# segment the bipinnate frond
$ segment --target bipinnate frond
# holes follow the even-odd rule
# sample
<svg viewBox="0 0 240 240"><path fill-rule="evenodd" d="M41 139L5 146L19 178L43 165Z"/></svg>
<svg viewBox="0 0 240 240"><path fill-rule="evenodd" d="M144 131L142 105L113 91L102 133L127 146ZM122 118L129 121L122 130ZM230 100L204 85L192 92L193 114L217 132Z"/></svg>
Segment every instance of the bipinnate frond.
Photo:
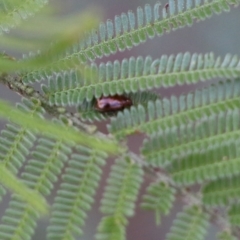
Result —
<svg viewBox="0 0 240 240"><path fill-rule="evenodd" d="M20 128L12 124L7 124L6 129L5 129L1 131L0 143L1 154L0 152L1 160L1 164L3 164L9 170L13 173L16 174L21 166L26 161L26 157L29 153L29 149L31 149L35 140L35 136L30 132L24 128ZM0 194L1 198L3 196L4 192L1 191Z"/></svg>
<svg viewBox="0 0 240 240"><path fill-rule="evenodd" d="M61 124L52 122L45 119L40 118L39 116L27 114L11 106L10 104L0 100L0 117L11 121L25 128L35 131L40 134L50 137L58 139L67 139L69 142L72 141L76 143L94 148L108 152L115 153L122 151L122 149L114 142L102 137L92 136L82 131L77 131L79 130ZM61 129L61 131L58 130Z"/></svg>
<svg viewBox="0 0 240 240"><path fill-rule="evenodd" d="M174 221L169 233L167 234L166 239L167 240L199 240L204 240L207 230L209 224L208 220L209 218L208 214L203 211L199 206L194 206L190 207L185 207L183 211L180 213L178 213L176 218Z"/></svg>
<svg viewBox="0 0 240 240"><path fill-rule="evenodd" d="M22 173L21 178L26 185L36 192L41 194L42 196L46 196L50 194L53 187L53 182L56 182L57 177L60 173L64 163L68 158L68 156L71 152L71 148L64 142L61 139L57 141L45 138L39 138L35 151L32 152L33 159L29 160ZM13 196L9 207L6 211L2 219L2 223L0 226L0 239L16 239L23 240L30 239L34 232L34 231L38 217L39 217L35 209L30 205L24 202L17 196Z"/></svg>
<svg viewBox="0 0 240 240"><path fill-rule="evenodd" d="M37 192L29 188L19 179L4 166L4 164L0 163L0 183L13 193L18 195L21 199L32 207L40 214L47 214L48 212L48 207L45 198L44 198Z"/></svg>
<svg viewBox="0 0 240 240"><path fill-rule="evenodd" d="M1 0L0 3L1 12L0 21L0 36L3 32L7 32L12 28L18 25L21 21L26 19L31 16L48 3L48 0L39 0L35 1L29 0L12 0L4 1L6 0Z"/></svg>
<svg viewBox="0 0 240 240"><path fill-rule="evenodd" d="M240 195L240 187L239 174L238 176L221 178L210 182L205 185L202 190L203 198L203 202L205 205L212 206L225 206L230 204L239 199Z"/></svg>
<svg viewBox="0 0 240 240"><path fill-rule="evenodd" d="M82 103L84 99L91 101L94 97L98 98L103 95L105 96L119 94L142 91L160 87L169 87L177 84L181 85L185 84L196 83L200 81L208 81L215 77L234 78L239 76L240 72L240 63L237 56L232 56L228 53L222 61L220 57L215 58L212 53L203 55L199 54L192 54L188 53L168 56L164 55L159 59L152 60L151 56L144 58L140 57L136 58L124 59L121 63L117 60L113 62L101 63L98 67L95 63L91 65L91 70L87 69L87 74L86 76L71 72L67 72L48 78L48 86L43 87L50 105L64 106L69 105L78 105Z"/></svg>
<svg viewBox="0 0 240 240"><path fill-rule="evenodd" d="M89 210L94 202L94 195L99 184L102 172L101 168L109 154L119 155L110 172L101 203L100 209L104 216L99 223L96 236L96 240L125 240L128 218L134 215L135 205L143 177L143 166L159 172L157 181L150 184L143 198L142 207L155 212L157 224L160 224L160 216L169 214L175 199L175 194L179 192L187 203L182 212L178 214L165 240L203 240L206 234L209 220L218 221L225 217L221 232L218 236L219 240L237 240L233 235L240 225L240 152L239 148L240 138L240 61L238 56L228 54L222 59L211 54L182 53L168 56L164 55L157 59L139 57L104 63L87 65L87 62L131 48L144 42L148 39L192 24L195 20L200 21L230 9L231 5L238 5L240 0L171 0L163 7L158 1L153 8L147 3L144 8L138 7L136 13L129 11L101 24L95 29L97 20L92 12L87 12L82 15L69 18L60 24L53 16L40 16L33 19L42 23L43 30L30 20L21 25L21 32L25 38L27 32L35 37L36 29L40 36L35 42L6 34L11 29L35 13L46 4L49 0L0 0L0 45L13 50L28 51L29 46L35 50L26 55L19 61L4 53L0 53L0 82L32 100L23 99L16 109L8 103L0 100L0 117L10 122L0 134L0 201L5 192L5 188L13 192L9 205L0 223L0 240L31 240L40 215L48 213L48 207L45 198L52 193L55 184L63 170L62 181L54 201L47 233L47 240L73 240L80 236ZM199 83L209 81L215 78L239 79L216 84L185 95L161 99L147 91L156 88ZM99 97L121 95L130 99L134 105L121 111L109 112L100 112L95 108ZM131 153L126 151L120 143L120 139L138 131L146 135L141 152L143 160ZM112 116L108 135L77 129L77 120L81 127L86 125L81 120L102 120ZM49 121L44 119L45 109L50 114L55 114L64 121ZM47 85L42 85L42 92L35 91L29 84L45 80ZM196 184L202 188L195 194L184 190L185 186ZM224 216L209 208L220 206L229 207L223 210ZM66 110L65 106L75 106L79 112L74 115ZM21 168L23 172L19 181L16 176ZM31 153L31 159L26 161Z"/></svg>
<svg viewBox="0 0 240 240"><path fill-rule="evenodd" d="M234 204L233 204L228 211L228 214L229 222L232 224L230 225L237 226L239 227L240 225L240 206L239 202Z"/></svg>
<svg viewBox="0 0 240 240"><path fill-rule="evenodd" d="M239 173L239 158L240 154L238 148L240 138L239 109L234 109L221 114L209 116L196 123L187 124L165 129L151 136L149 140L145 140L142 152L148 164L153 166L166 168L178 184L185 184L200 183L206 180L211 180L225 176L232 176Z"/></svg>
<svg viewBox="0 0 240 240"><path fill-rule="evenodd" d="M167 128L175 127L198 121L199 122L202 118L206 118L206 116L212 115L228 111L230 109L238 109L239 105L240 83L238 78L234 81L228 81L221 83L184 95L184 94L178 97L172 96L169 99L165 98L153 102L149 101L146 111L142 106L134 107L130 109L126 109L122 112L119 112L116 118L111 118L111 123L108 127L110 132L119 138L120 138L133 133L136 131L144 132L151 135L157 132L160 132ZM153 144L148 144L148 147L153 146Z"/></svg>
<svg viewBox="0 0 240 240"><path fill-rule="evenodd" d="M101 222L99 224L96 239L101 240L125 240L125 229L128 222L127 218L134 214L135 201L136 201L143 175L143 171L141 167L137 164L129 157L123 157L125 158L118 159L112 167L108 181L101 204L101 212L105 214L106 216L102 218Z"/></svg>
<svg viewBox="0 0 240 240"><path fill-rule="evenodd" d="M175 189L170 186L167 183L159 181L161 182L152 183L147 189L147 193L143 196L141 207L147 210L150 210L155 211L156 219L156 224L160 224L161 220L161 215L168 215L173 205L173 203L175 199Z"/></svg>
<svg viewBox="0 0 240 240"><path fill-rule="evenodd" d="M6 167L9 171L16 175L26 160L26 159L29 154L29 152L33 145L36 139L35 135L30 131L26 128L22 128L9 122L9 124L7 124L5 129L1 131L0 142L0 150L1 164ZM32 100L33 101L23 98L22 103L17 104L18 109L29 113L30 114L37 114L41 115L44 112L40 105L38 101ZM0 186L1 189L0 194L0 200L5 193L5 190Z"/></svg>
<svg viewBox="0 0 240 240"><path fill-rule="evenodd" d="M234 236L232 235L230 231L224 231L220 233L219 233L217 237L219 237L216 239L221 240L239 240Z"/></svg>
<svg viewBox="0 0 240 240"><path fill-rule="evenodd" d="M220 137L215 137L214 141L210 141L206 139L204 144L198 144L199 148L197 151L197 147L190 144L189 148L185 148L186 153L187 151L186 157L182 156L178 159L174 160L167 169L169 173L172 177L175 182L179 185L189 185L197 183L202 183L207 180L214 180L226 176L230 177L240 174L240 159L239 144L240 138L235 135L239 134L235 132L234 137L227 138L228 134L226 132L226 139L223 133ZM228 126L229 122L225 124ZM193 149L191 153L191 146Z"/></svg>
<svg viewBox="0 0 240 240"><path fill-rule="evenodd" d="M201 183L206 180L211 180L225 176L231 176L239 174L240 154L238 146L240 138L239 109L234 109L217 115L214 114L204 118L196 124L197 123L186 124L182 124L179 126L164 129L156 134L150 136L150 140L145 140L142 152L148 164L153 166L166 168L173 178L178 184L186 184Z"/></svg>
<svg viewBox="0 0 240 240"><path fill-rule="evenodd" d="M144 8L140 7L137 8L137 12L128 11L128 13L123 13L119 16L115 16L114 20L109 20L105 23L101 23L98 29L91 32L86 40L73 47L72 54L68 52L65 58L78 57L80 61L94 60L96 58L116 53L118 51L123 51L126 49L130 49L134 46L136 46L150 38L152 38L156 35L161 35L165 33L188 25L191 26L194 20L203 20L210 17L214 13L220 14L223 11L229 11L231 4L239 4L239 0L213 0L205 2L204 1L180 0L176 1L170 0L168 6L164 7L158 2L152 7L147 3Z"/></svg>
<svg viewBox="0 0 240 240"><path fill-rule="evenodd" d="M14 196L9 204L9 208L6 210L5 214L2 218L2 222L0 225L0 235L1 239L15 239L22 240L31 239L30 237L32 236L34 232L34 228L36 227L36 219L40 217L39 216L35 209L33 208L25 202L23 202L21 198Z"/></svg>
<svg viewBox="0 0 240 240"><path fill-rule="evenodd" d="M97 121L101 121L112 116L116 116L117 112L105 112L107 113L97 111L96 108L96 99L91 100L93 101L87 102L89 101L84 101L78 108L79 113L80 117L83 121L92 121L90 122ZM146 107L149 100L150 101L155 101L159 98L158 94L148 91L144 91L142 92L138 92L134 93L124 94L127 98L131 99L132 104L135 106L139 105L139 104Z"/></svg>
<svg viewBox="0 0 240 240"><path fill-rule="evenodd" d="M105 164L105 159L107 155L101 152L77 146L77 153L72 154L65 173L63 176L63 181L57 193L52 209L52 215L50 219L50 224L48 228L48 239L69 240L74 240L76 235L82 235L82 231L81 229L84 224L87 215L86 211L90 210L91 206L94 201L93 197L96 191L97 186L98 186L102 171L100 167L101 165Z"/></svg>

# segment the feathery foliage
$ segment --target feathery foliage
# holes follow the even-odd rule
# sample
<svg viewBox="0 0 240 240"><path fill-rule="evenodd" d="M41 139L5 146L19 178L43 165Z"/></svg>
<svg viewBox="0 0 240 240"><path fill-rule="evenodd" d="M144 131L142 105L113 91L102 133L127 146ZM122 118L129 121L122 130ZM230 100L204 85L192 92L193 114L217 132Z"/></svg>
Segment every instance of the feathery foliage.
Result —
<svg viewBox="0 0 240 240"><path fill-rule="evenodd" d="M232 225L236 226L240 226L240 207L239 203L235 203L237 204L233 204L229 210L228 213L229 220L231 224Z"/></svg>
<svg viewBox="0 0 240 240"><path fill-rule="evenodd" d="M54 141L50 139L44 138L39 138L35 151L32 152L32 159L28 161L21 176L26 185L32 189L36 192L44 196L49 195L53 187L53 182L56 182L58 173L60 174L64 162L68 159L67 155L71 153L71 148L67 146L63 140ZM23 202L19 197L13 197L10 203L10 205L2 219L3 222L0 226L1 231L0 234L0 238L2 239L6 238L11 239L15 239L15 238L24 240L29 239L34 232L34 230L38 216L36 209L32 208L32 206L28 204Z"/></svg>
<svg viewBox="0 0 240 240"><path fill-rule="evenodd" d="M234 81L226 82L221 84L213 85L207 88L202 89L186 95L182 95L178 97L172 96L169 99L165 98L153 102L149 101L146 111L141 105L130 109L131 110L126 109L118 114L116 118L113 118L108 128L110 132L119 138L133 133L137 131L145 132L150 135L168 127L189 123L197 121L204 117L225 111L234 108L238 108L238 98L240 89L239 78ZM150 143L148 147L153 144Z"/></svg>
<svg viewBox="0 0 240 240"><path fill-rule="evenodd" d="M169 172L173 178L176 183L181 184L188 185L196 183L201 183L207 180L214 180L226 176L230 177L240 174L240 161L238 148L238 140L235 135L235 139L229 139L224 142L223 138L218 144L216 140L214 145L211 144L203 150L199 152L196 150L191 153L189 151L187 157L183 157L179 160L174 161L169 168Z"/></svg>
<svg viewBox="0 0 240 240"><path fill-rule="evenodd" d="M173 225L170 230L170 233L167 234L166 239L167 240L193 240L191 239L199 240L203 240L206 234L208 225L208 215L205 214L199 206L193 206L191 207L187 207L180 213L178 213L177 218L174 220Z"/></svg>
<svg viewBox="0 0 240 240"><path fill-rule="evenodd" d="M92 150L78 146L77 149L77 153L73 153L68 164L65 174L63 176L63 180L54 202L52 210L52 216L50 220L50 225L48 228L48 239L70 240L74 238L75 235L82 235L82 232L81 228L84 224L86 216L87 216L86 211L90 209L93 202L93 198L101 176L101 172L100 166L105 164L106 155L101 152Z"/></svg>
<svg viewBox="0 0 240 240"><path fill-rule="evenodd" d="M48 212L48 208L45 199L41 197L41 195L35 192L30 190L17 178L1 163L0 166L0 182L6 187L19 195L21 198L23 200L33 207L34 208L40 213L42 214L46 214Z"/></svg>
<svg viewBox="0 0 240 240"><path fill-rule="evenodd" d="M184 210L177 215L165 240L204 240L209 222L219 225L219 240L239 240L239 200L240 152L238 147L240 139L240 106L239 102L240 90L240 61L237 55L226 54L223 58L215 57L213 53L201 54L179 53L175 55L163 55L156 59L149 57L133 57L99 63L94 60L134 47L153 37L158 36L208 18L213 14L231 10L232 5L237 6L240 0L171 0L163 7L158 1L152 8L148 3L143 7L138 7L135 13L129 11L103 23L97 28L95 11L87 11L80 15L76 14L63 19L52 14L51 7L36 14L48 1L44 0L0 0L0 44L3 49L25 53L21 59L16 59L6 53L0 53L0 83L24 97L21 104L16 108L0 99L0 117L9 122L0 134L0 200L9 189L12 198L0 224L0 240L31 240L36 228L38 219L48 211L47 197L56 192L50 211L47 240L75 240L83 234L83 229L88 213L95 201L94 196L99 184L102 172L101 168L110 154L117 158L106 178L107 182L101 202L100 211L104 214L98 225L95 238L99 240L125 240L129 218L135 214L135 203L146 171L151 181L143 196L142 207L155 213L156 223L160 224L162 215L168 215L175 201L183 200ZM221 82L190 93L162 98L150 91L156 88L166 88L212 81L215 78L221 79ZM102 96L127 97L132 104L122 110L100 111L97 107L98 101ZM135 155L127 144L127 136L134 133L142 134L138 140L143 139L140 156ZM98 124L90 125L84 121L101 121L111 118L108 127L108 135L97 131ZM18 28L13 34L7 34L12 27Z"/></svg>
<svg viewBox="0 0 240 240"><path fill-rule="evenodd" d="M175 199L175 189L170 186L167 183L163 182L155 182L157 183L152 183L147 189L147 193L143 196L143 200L141 206L143 208L147 210L151 210L155 211L156 219L156 223L159 225L161 221L160 220L161 214L168 215L173 205L173 203Z"/></svg>
<svg viewBox="0 0 240 240"><path fill-rule="evenodd" d="M239 124L239 109L234 109L223 113L210 115L209 117L205 116L198 124L193 123L189 124L182 124L178 127L167 128L150 137L150 140L145 140L142 152L150 165L157 166L163 166L173 163L174 165L171 170L177 179L180 173L181 181L190 181L191 182L198 179L200 181L214 177L231 174L233 174L236 169L232 169L229 173L224 168L224 159L230 160L225 166L233 166L238 163L238 159L239 155L237 145L235 146L235 141L238 142ZM217 161L219 165L218 168L220 172L210 173L212 168ZM190 173L194 173L194 166L196 166L198 173L194 176ZM200 160L198 159L205 156L205 160ZM222 164L219 164L219 160L222 160ZM193 172L187 172L192 168ZM186 172L180 172L182 167L182 171L186 170ZM187 178L184 180L184 176ZM191 181L191 175L193 178ZM186 175L181 175L182 173Z"/></svg>
<svg viewBox="0 0 240 240"><path fill-rule="evenodd" d="M67 72L48 78L48 86L44 86L44 90L51 105L63 106L70 105L77 105L82 103L84 99L91 101L94 97L98 98L102 95L106 96L148 90L157 87L169 87L178 84L180 85L194 83L200 81L206 81L216 77L229 77L233 78L239 76L240 72L240 63L237 56L226 55L222 62L220 57L214 58L213 54L200 55L186 53L175 56L172 55L168 57L164 55L160 59L152 60L150 56L143 59L142 57L125 59L120 63L119 61L105 63L101 63L97 68L96 64L91 64L91 69L87 71L87 76L80 75L76 72Z"/></svg>
<svg viewBox="0 0 240 240"><path fill-rule="evenodd" d="M129 10L127 14L122 12L121 16L115 16L114 20L109 20L105 23L101 23L98 29L91 31L85 41L82 41L78 44L74 45L73 51L69 50L66 54L66 57L60 60L71 58L79 58L79 60L84 62L88 60L92 61L103 56L108 56L117 52L132 48L147 40L147 38L152 38L156 35L159 36L166 32L187 26L191 26L194 20L204 20L209 17L214 13L220 14L223 11L229 11L229 5L234 4L239 4L239 0L231 0L227 1L219 0L213 0L205 2L201 1L183 0L178 0L176 3L174 0L170 0L168 8L162 7L158 1L152 8L149 4L146 4L144 8L138 7L135 14Z"/></svg>
<svg viewBox="0 0 240 240"><path fill-rule="evenodd" d="M21 128L13 124L7 124L5 129L1 131L0 142L1 154L0 152L1 160L1 164L14 174L16 174L26 160L29 153L29 149L31 149L34 143L36 138L34 134L26 128ZM39 102L34 100L32 101L22 98L23 103L17 105L18 109L22 109L30 114L36 114L36 113L40 114L44 112L42 108L39 106ZM1 186L0 195L0 200L5 193L5 190Z"/></svg>
<svg viewBox="0 0 240 240"><path fill-rule="evenodd" d="M218 240L236 240L238 239L229 232L230 231L226 231L224 232L223 232L219 234L218 235Z"/></svg>
<svg viewBox="0 0 240 240"><path fill-rule="evenodd" d="M116 160L116 163L112 166L112 170L108 179L108 184L105 190L101 205L101 212L105 214L106 216L102 218L101 222L99 224L96 239L101 240L107 240L114 239L116 240L125 239L125 229L128 222L126 217L131 217L134 213L135 201L136 201L142 179L143 172L140 166L135 163L133 157L127 157Z"/></svg>
<svg viewBox="0 0 240 240"><path fill-rule="evenodd" d="M30 206L35 208L39 213L47 213L47 207L45 202L43 198L38 194L26 188L24 184L17 179L13 174L17 174L18 170L22 167L29 153L29 149L32 148L36 138L35 135L26 128L21 128L13 124L7 124L6 129L2 131L0 139L1 143L1 167L0 182L6 187L16 193L20 196L22 200L26 201ZM24 98L23 98L21 103L17 104L17 108L23 111L32 115L37 114L41 117L45 110L39 105L39 101L33 99L30 101ZM1 199L6 192L5 189L1 185L0 195Z"/></svg>
<svg viewBox="0 0 240 240"><path fill-rule="evenodd" d="M222 206L227 205L235 200L239 199L240 191L240 187L239 176L233 176L235 177L228 178L224 178L212 181L208 183L204 186L202 190L203 196L203 200L204 204L211 206L215 206L218 205Z"/></svg>

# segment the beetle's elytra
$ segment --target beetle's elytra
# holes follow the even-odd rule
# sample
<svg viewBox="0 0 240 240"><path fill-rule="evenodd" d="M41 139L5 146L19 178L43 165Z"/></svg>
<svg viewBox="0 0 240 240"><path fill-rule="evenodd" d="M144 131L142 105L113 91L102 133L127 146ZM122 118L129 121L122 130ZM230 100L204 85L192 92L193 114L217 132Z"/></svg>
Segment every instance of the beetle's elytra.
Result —
<svg viewBox="0 0 240 240"><path fill-rule="evenodd" d="M125 96L117 95L113 95L115 96L103 96L96 100L96 102L95 109L100 112L112 112L120 110L122 110L125 108L132 106L132 102L131 99L130 99Z"/></svg>

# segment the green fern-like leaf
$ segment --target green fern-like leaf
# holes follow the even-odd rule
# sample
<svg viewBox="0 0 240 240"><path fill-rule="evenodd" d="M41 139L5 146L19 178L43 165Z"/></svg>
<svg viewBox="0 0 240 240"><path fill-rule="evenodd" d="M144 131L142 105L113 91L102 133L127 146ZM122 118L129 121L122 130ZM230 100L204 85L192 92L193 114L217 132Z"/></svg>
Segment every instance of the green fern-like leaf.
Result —
<svg viewBox="0 0 240 240"><path fill-rule="evenodd" d="M9 204L9 208L6 210L5 214L2 219L2 222L0 226L0 235L1 239L16 239L21 240L30 239L30 236L33 235L33 230L36 226L36 220L39 216L34 208L21 200L19 197L14 196Z"/></svg>
<svg viewBox="0 0 240 240"><path fill-rule="evenodd" d="M220 57L214 58L213 54L200 55L186 53L168 57L164 55L160 59L152 60L151 57L141 58L143 57L124 59L121 63L118 61L106 63L108 64L101 63L98 68L94 63L91 67L93 74L92 78L88 71L88 76L80 76L73 72L67 72L48 78L48 87L45 87L47 96L51 105L63 106L70 105L77 105L82 103L84 99L91 101L94 97L98 98L103 95L106 96L148 90L153 88L162 86L167 87L177 84L187 84L210 80L214 77L226 77L233 78L239 76L240 70L239 65L239 61L237 56L226 55L222 62Z"/></svg>
<svg viewBox="0 0 240 240"><path fill-rule="evenodd" d="M174 179L180 183L187 184L196 181L202 182L203 180L210 179L226 175L233 175L239 173L235 168L239 162L239 156L237 144L239 137L239 109L233 110L216 115L214 113L208 117L203 118L199 123L182 124L178 127L167 128L163 131L151 136L150 140L146 140L143 147L142 152L149 164L155 166L165 166L170 164L169 170L173 175ZM227 159L228 161L223 161Z"/></svg>
<svg viewBox="0 0 240 240"><path fill-rule="evenodd" d="M130 110L126 109L118 114L116 118L113 118L109 127L109 131L117 137L119 138L133 133L138 130L150 134L163 131L167 127L179 126L183 124L199 121L206 116L224 112L230 109L238 108L239 104L239 100L240 84L238 78L236 81L213 85L207 88L184 95L184 94L179 97L171 96L170 99L164 98L162 100L158 100L154 102L149 102L146 110L141 106L131 108ZM154 145L150 143L148 147L152 146Z"/></svg>
<svg viewBox="0 0 240 240"><path fill-rule="evenodd" d="M84 224L86 216L86 211L90 209L93 202L93 196L97 188L102 171L99 166L105 163L106 154L81 147L76 147L79 153L73 154L66 170L66 172L63 176L63 181L58 192L53 205L52 216L50 220L50 225L48 228L48 239L68 240L75 239L73 235L81 235L82 233L81 228Z"/></svg>
<svg viewBox="0 0 240 240"><path fill-rule="evenodd" d="M147 189L147 194L145 194L143 198L143 202L141 205L141 207L147 210L151 210L155 211L156 217L156 223L160 225L160 217L162 214L167 215L170 211L173 205L173 203L175 199L175 189L170 187L169 185L163 182L159 182L155 183L152 183Z"/></svg>
<svg viewBox="0 0 240 240"><path fill-rule="evenodd" d="M204 186L202 190L203 196L203 203L210 206L225 206L229 204L235 200L239 199L240 195L240 185L239 176L235 176L231 178L224 178L209 182L209 183Z"/></svg>
<svg viewBox="0 0 240 240"><path fill-rule="evenodd" d="M4 32L8 32L9 30L17 25L23 20L31 16L48 3L48 0L39 0L35 1L29 0L10 0L6 1L2 0L0 2L1 13L0 20L0 35Z"/></svg>
<svg viewBox="0 0 240 240"><path fill-rule="evenodd" d="M238 141L236 146L235 140L229 140L224 143L215 143L215 146L210 145L201 152L201 149L195 151L195 153L189 154L189 156L180 160L177 160L172 163L169 169L169 172L172 176L176 183L181 184L188 185L196 183L201 183L207 180L214 180L226 176L231 177L231 176L240 174L240 157L238 151ZM237 156L233 156L236 154L237 152Z"/></svg>
<svg viewBox="0 0 240 240"><path fill-rule="evenodd" d="M95 60L93 59L116 53L118 51L123 51L144 42L149 38L153 38L156 34L161 36L164 32L168 32L192 24L194 20L203 20L210 17L214 13L220 14L223 11L229 11L229 4L239 4L239 0L216 0L204 2L200 1L195 2L191 0L190 1L178 0L177 2L170 0L168 9L161 7L161 3L157 2L153 8L147 3L144 8L138 7L135 15L131 10L127 14L122 12L121 16L116 15L114 21L109 20L105 23L101 23L98 30L93 30L86 39L79 44L74 46L71 53L71 48L66 54L66 59L79 57L79 61ZM60 60L64 61L64 58Z"/></svg>
<svg viewBox="0 0 240 240"><path fill-rule="evenodd" d="M240 226L240 204L238 203L231 205L230 209L228 210L228 214L229 220L231 224L232 225L236 226Z"/></svg>
<svg viewBox="0 0 240 240"><path fill-rule="evenodd" d="M221 233L219 233L217 237L218 237L218 240L237 240L237 238L236 237L232 235L230 231L225 231Z"/></svg>
<svg viewBox="0 0 240 240"><path fill-rule="evenodd" d="M118 159L113 167L108 180L108 184L106 187L103 199L102 198L101 212L107 215L103 218L98 227L98 232L95 239L102 240L110 240L114 239L118 240L125 239L125 230L127 223L127 217L134 215L134 209L135 203L142 179L143 172L140 166L139 166L128 157L122 159Z"/></svg>
<svg viewBox="0 0 240 240"><path fill-rule="evenodd" d="M98 229L98 234L96 235L96 239L101 240L124 240L126 239L125 234L126 236L126 229L127 221L125 217L121 216L120 215L116 221L116 216L108 216L103 218L99 224Z"/></svg>
<svg viewBox="0 0 240 240"><path fill-rule="evenodd" d="M1 142L0 146L1 150L0 156L1 154L1 163L5 165L12 173L17 174L18 170L26 160L26 156L29 154L29 150L32 147L35 140L35 136L30 132L27 130L22 128L22 129L12 124L8 124L5 130L4 129L1 133L0 142ZM0 195L4 194L4 190L0 194Z"/></svg>
<svg viewBox="0 0 240 240"><path fill-rule="evenodd" d="M50 194L53 187L53 182L57 181L57 177L60 173L64 162L68 159L67 155L71 153L71 148L66 145L62 140L56 142L49 139L42 138L38 140L38 144L35 151L32 153L33 159L31 159L25 167L24 171L22 174L22 179L26 185L35 191L45 196ZM13 197L10 203L10 207L7 209L5 214L2 219L3 222L0 226L0 239L14 239L23 240L30 239L34 232L34 229L36 225L36 221L39 217L35 209L33 209L31 205L25 203L18 197Z"/></svg>
<svg viewBox="0 0 240 240"><path fill-rule="evenodd" d="M19 61L5 54L0 54L0 82L30 99L35 96L38 100L23 100L18 109L0 100L0 117L11 122L0 135L0 198L6 193L2 185L13 192L8 208L0 223L0 240L31 240L40 214L47 212L45 198L54 191L55 184L63 171L61 184L53 203L47 235L48 240L74 240L82 234L82 227L94 201L94 197L102 172L101 167L110 153L119 156L111 170L101 204L101 211L104 215L98 226L96 240L125 240L128 218L134 215L135 205L143 176L143 166L154 171L158 181L148 187L141 206L156 212L156 222L160 223L161 215L168 214L178 191L187 203L183 211L177 215L166 240L204 240L210 219L221 224L219 240L236 240L237 232L240 222L239 205L240 189L240 147L240 79L214 85L186 95L160 99L146 91L156 88L207 82L215 78L234 79L240 76L240 62L238 57L228 54L222 59L210 53L204 55L187 53L168 56L164 55L158 59L140 57L105 63L84 65L89 61L137 46L151 38L211 17L213 13L228 11L232 5L238 5L240 0L169 0L163 8L159 2L153 8L147 3L144 8L139 7L135 13L129 11L103 23L95 31L95 14L87 14L82 18L74 17L60 24L45 18L38 18L46 30L41 31L40 26L30 21L21 30L28 29L32 36L36 37L34 30L43 35L32 45L30 40L23 41L5 33L39 10L48 0L0 0L0 46L2 42L13 51L12 46L24 52L30 46L37 49ZM101 96L125 95L132 100L134 106L112 113L101 113L96 110L96 102ZM145 139L141 151L141 159L125 148L126 140L122 143L119 139L139 131ZM111 116L108 135L97 133L80 120L103 120ZM28 85L38 81L47 81L40 92ZM79 111L74 115L66 110L68 106L75 106ZM221 212L209 209L213 206L229 206ZM197 184L196 192L189 191L183 186ZM51 122L46 119L52 115L59 117L62 121ZM19 170L23 172L18 182L16 175ZM43 107L49 114L45 120ZM30 151L32 158L28 161ZM50 37L43 34L50 33Z"/></svg>
<svg viewBox="0 0 240 240"><path fill-rule="evenodd" d="M109 20L105 23L107 24L101 23L98 30L92 30L88 29L90 33L85 39L74 45L66 51L64 56L60 55L59 59L54 61L56 62L49 67L59 71L60 71L68 65L68 69L87 61L88 60L93 60L97 57L100 57L114 53L118 50L122 51L128 48L128 49L141 43L141 42L145 42L148 37L151 38L155 36L155 34L162 35L165 31L167 32L193 23L194 19L203 20L211 16L213 12L218 13L229 10L229 4L239 4L239 0L214 0L210 2L198 2L179 0L176 5L175 0L169 0L169 8L162 7L162 17L159 12L161 3L156 3L153 8L146 4L144 8L139 7L136 14L129 10L128 14L122 13L121 16L116 16L114 22ZM45 73L49 76L49 72L35 71L35 73L24 76L23 81L27 83L41 80ZM142 80L143 87L146 82ZM43 59L48 62L49 58ZM174 77L169 76L173 79L171 80L174 81ZM62 66L58 68L53 66ZM133 83L131 87L135 87ZM89 22L89 20L83 22Z"/></svg>
<svg viewBox="0 0 240 240"><path fill-rule="evenodd" d="M166 240L204 240L205 235L206 235L208 224L208 216L201 208L197 206L192 206L194 207L189 207L184 209L183 212L179 213L173 223L173 225L170 230L170 233L167 234Z"/></svg>
<svg viewBox="0 0 240 240"><path fill-rule="evenodd" d="M48 207L44 198L38 193L30 189L24 184L3 165L5 164L0 164L0 183L5 186L8 190L11 190L14 194L18 194L21 199L25 202L26 202L35 209L38 213L43 214L47 214L48 212Z"/></svg>
<svg viewBox="0 0 240 240"><path fill-rule="evenodd" d="M29 153L29 151L32 147L34 143L36 138L34 134L26 128L22 128L13 124L7 124L6 129L2 130L0 138L0 144L1 154L0 152L1 159L1 163L9 170L14 174L17 174L18 171L24 163ZM23 98L21 104L17 104L18 109L24 110L30 114L37 114L42 115L44 112L39 103L39 102L33 99L32 101ZM5 190L0 186L1 190L0 191L0 200L5 193Z"/></svg>

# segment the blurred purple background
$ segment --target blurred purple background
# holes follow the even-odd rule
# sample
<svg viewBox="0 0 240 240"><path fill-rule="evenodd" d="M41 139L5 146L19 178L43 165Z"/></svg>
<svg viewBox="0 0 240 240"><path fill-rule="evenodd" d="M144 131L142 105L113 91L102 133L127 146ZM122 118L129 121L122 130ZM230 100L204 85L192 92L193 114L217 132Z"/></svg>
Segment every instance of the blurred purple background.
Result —
<svg viewBox="0 0 240 240"><path fill-rule="evenodd" d="M130 50L125 51L101 60L104 61L117 59L121 60L126 57L135 56L145 56L150 55L154 58L159 58L163 54L176 54L180 52L203 53L214 52L216 56L223 56L228 53L240 55L240 8L233 8L230 13L223 13L220 15L215 15L211 18L202 22L195 23L192 27L186 27L155 38ZM160 227L156 227L154 217L154 213L145 211L138 209L135 216L130 219L130 223L127 232L127 240L164 240L166 233L169 229L177 211L181 210L182 206L180 202L173 210L171 215L162 219L162 223ZM92 6L99 8L104 14L103 22L107 19L113 19L115 15L132 10L135 12L138 6L143 6L147 3L154 5L157 1L129 0L123 0L119 1L115 0L55 0L50 3L63 7L63 14L71 13L84 10ZM78 239L83 239L88 240L92 239L96 231L96 227L101 217L101 215L98 209L104 186L112 160L108 160L104 174L96 199L96 203L90 214L85 227L85 235ZM160 95L167 96L171 94L179 94L183 92L187 92L195 89L196 85L190 86L175 87L170 89L159 89ZM0 90L1 98L15 102L20 100L19 96L1 85ZM45 240L45 226L49 223L42 218L33 240ZM130 148L137 153L142 140L138 134L129 138ZM211 226L206 240L216 240L215 234L217 229L215 226ZM7 201L6 199L0 206L0 214L3 214ZM105 123L100 126L100 131L106 131ZM143 185L142 190L144 190L149 182L148 178ZM205 84L199 83L197 86L201 88ZM161 2L164 7L166 2ZM5 126L1 123L1 129Z"/></svg>

